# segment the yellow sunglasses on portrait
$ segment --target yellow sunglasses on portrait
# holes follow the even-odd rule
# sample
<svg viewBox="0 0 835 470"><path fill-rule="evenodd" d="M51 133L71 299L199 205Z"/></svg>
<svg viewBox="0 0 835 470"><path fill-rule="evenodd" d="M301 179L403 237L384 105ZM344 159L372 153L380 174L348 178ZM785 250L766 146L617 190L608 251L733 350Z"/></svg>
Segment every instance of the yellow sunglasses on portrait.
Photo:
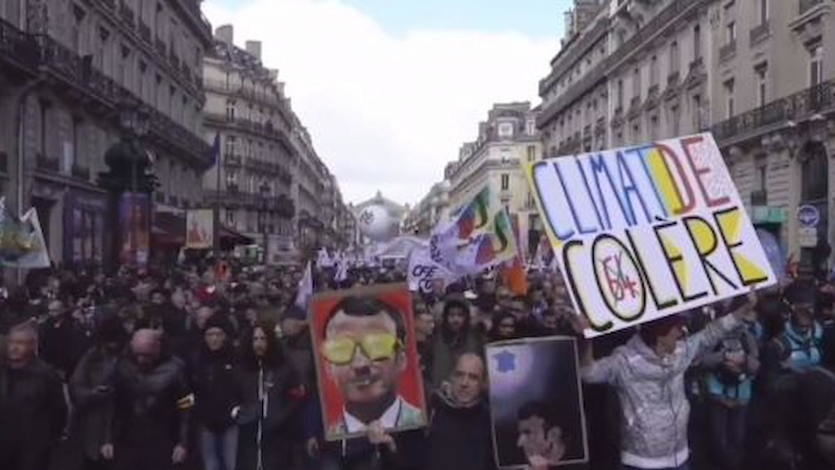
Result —
<svg viewBox="0 0 835 470"><path fill-rule="evenodd" d="M322 351L323 355L328 362L337 365L346 365L352 362L358 346L367 358L372 361L384 360L393 358L398 350L402 347L402 342L394 335L387 333L372 333L363 336L360 340L348 337L344 337L326 340L323 344Z"/></svg>

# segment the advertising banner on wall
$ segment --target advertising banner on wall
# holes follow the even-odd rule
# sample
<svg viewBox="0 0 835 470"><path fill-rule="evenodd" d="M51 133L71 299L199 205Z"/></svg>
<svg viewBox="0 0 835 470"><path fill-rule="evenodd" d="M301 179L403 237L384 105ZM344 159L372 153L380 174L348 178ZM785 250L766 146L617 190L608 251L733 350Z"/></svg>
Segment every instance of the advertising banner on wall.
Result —
<svg viewBox="0 0 835 470"><path fill-rule="evenodd" d="M150 195L145 193L125 193L120 196L118 209L119 215L120 241L120 262L127 265L138 266L144 266L148 263L150 248Z"/></svg>
<svg viewBox="0 0 835 470"><path fill-rule="evenodd" d="M210 209L193 209L186 212L186 248L193 249L209 249L213 247L214 225L214 212Z"/></svg>

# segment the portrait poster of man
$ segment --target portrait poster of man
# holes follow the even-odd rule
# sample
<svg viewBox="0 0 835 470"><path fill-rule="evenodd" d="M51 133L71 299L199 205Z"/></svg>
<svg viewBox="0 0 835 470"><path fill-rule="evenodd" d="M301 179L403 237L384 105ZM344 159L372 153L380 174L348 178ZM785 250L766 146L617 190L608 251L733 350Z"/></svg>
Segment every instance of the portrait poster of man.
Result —
<svg viewBox="0 0 835 470"><path fill-rule="evenodd" d="M502 469L527 469L533 464L547 462L550 469L565 465L588 462L588 449L582 395L578 374L579 366L576 339L568 337L549 337L516 340L494 343L486 347L489 383L489 393L496 463Z"/></svg>
<svg viewBox="0 0 835 470"><path fill-rule="evenodd" d="M322 293L314 297L311 304L311 332L313 341L326 438L330 441L366 435L369 424L379 421L388 432L396 432L426 426L427 415L413 326L412 300L406 284L390 284L355 289Z"/></svg>

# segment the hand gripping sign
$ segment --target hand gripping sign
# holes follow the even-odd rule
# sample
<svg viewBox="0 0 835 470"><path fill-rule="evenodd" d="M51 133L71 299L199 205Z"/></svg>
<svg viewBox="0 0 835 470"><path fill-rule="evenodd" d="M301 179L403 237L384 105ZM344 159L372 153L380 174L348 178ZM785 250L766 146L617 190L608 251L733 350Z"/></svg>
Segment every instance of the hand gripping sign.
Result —
<svg viewBox="0 0 835 470"><path fill-rule="evenodd" d="M724 163L721 153L710 134L699 134L639 146L543 160L527 166L528 180L535 196L576 310L587 317L591 325L585 336L592 337L749 292L752 286L764 287L774 284L776 279Z"/></svg>

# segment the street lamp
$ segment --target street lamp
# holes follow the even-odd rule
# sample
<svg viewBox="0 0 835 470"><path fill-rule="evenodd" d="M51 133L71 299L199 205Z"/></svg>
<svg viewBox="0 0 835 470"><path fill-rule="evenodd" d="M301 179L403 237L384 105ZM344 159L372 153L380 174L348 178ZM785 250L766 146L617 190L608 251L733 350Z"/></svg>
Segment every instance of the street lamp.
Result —
<svg viewBox="0 0 835 470"><path fill-rule="evenodd" d="M150 232L150 196L157 184L156 178L151 171L152 159L142 143L142 139L150 130L150 116L147 110L138 103L125 103L120 106L118 119L122 134L120 141L113 145L106 151L104 158L109 170L99 174L98 184L111 192L114 221L122 230L114 230L113 245L114 259L126 258L122 261L144 264L147 260ZM148 205L140 205L138 200L139 194L144 194ZM130 204L123 208L119 207L128 194Z"/></svg>

